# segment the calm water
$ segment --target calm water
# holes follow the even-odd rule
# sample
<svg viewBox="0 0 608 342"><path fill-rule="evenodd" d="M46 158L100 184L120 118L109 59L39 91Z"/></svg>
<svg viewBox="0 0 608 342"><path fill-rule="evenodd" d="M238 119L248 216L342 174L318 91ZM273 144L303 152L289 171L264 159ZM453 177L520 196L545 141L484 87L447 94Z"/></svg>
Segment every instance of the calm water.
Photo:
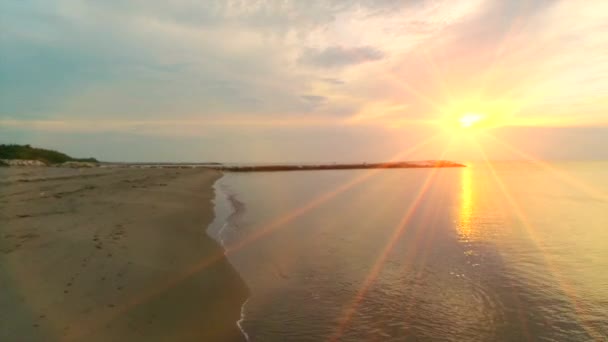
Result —
<svg viewBox="0 0 608 342"><path fill-rule="evenodd" d="M470 341L520 341L524 340L569 341L608 340L608 162L574 163L543 165L521 163L495 163L491 168L477 163L462 169L430 169L339 171L227 174L215 186L231 199L219 197L216 204L220 222L230 215L228 225L214 224L209 231L223 241L228 256L250 288L251 297L243 308L242 327L252 341L298 340L383 341L421 340Z"/></svg>

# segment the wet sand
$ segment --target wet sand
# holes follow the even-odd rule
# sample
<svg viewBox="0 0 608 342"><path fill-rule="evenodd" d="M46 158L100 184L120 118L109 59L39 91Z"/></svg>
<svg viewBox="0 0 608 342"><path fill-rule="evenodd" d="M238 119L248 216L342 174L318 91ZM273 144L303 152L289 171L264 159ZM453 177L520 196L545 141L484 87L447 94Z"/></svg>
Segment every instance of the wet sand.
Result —
<svg viewBox="0 0 608 342"><path fill-rule="evenodd" d="M238 341L243 339L236 325L242 304L247 297L247 287L224 257L221 247L206 234L205 229L213 219L213 183L222 175L217 171L198 169L116 169L0 168L0 341L128 341L135 340L158 341Z"/></svg>

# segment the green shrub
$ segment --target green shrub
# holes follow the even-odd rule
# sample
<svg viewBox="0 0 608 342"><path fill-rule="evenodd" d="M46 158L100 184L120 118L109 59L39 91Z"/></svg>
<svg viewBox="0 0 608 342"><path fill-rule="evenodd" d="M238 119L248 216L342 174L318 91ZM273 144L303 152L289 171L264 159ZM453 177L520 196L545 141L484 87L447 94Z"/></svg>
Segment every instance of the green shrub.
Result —
<svg viewBox="0 0 608 342"><path fill-rule="evenodd" d="M14 159L37 160L50 164L57 164L69 161L80 161L97 162L97 160L93 158L77 159L71 157L63 153L57 151L32 147L29 145L4 144L0 146L0 159Z"/></svg>

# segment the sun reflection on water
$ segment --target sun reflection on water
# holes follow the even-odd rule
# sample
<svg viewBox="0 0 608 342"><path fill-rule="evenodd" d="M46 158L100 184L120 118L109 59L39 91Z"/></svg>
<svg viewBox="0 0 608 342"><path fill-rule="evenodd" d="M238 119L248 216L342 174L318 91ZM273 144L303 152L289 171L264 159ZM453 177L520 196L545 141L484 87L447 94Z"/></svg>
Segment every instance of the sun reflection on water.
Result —
<svg viewBox="0 0 608 342"><path fill-rule="evenodd" d="M457 225L459 234L463 240L468 241L472 240L475 234L472 222L474 209L474 197L472 179L472 172L470 168L462 168L461 177L461 182L460 205L458 211L458 225Z"/></svg>

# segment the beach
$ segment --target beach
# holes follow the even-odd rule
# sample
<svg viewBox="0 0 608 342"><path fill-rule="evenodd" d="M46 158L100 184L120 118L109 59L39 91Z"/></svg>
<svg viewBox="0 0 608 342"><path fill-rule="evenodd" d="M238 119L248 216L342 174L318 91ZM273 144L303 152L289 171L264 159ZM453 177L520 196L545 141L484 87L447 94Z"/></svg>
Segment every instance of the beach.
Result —
<svg viewBox="0 0 608 342"><path fill-rule="evenodd" d="M162 340L183 341L244 340L236 325L242 304L249 295L246 286L224 256L222 248L206 234L206 229L213 219L213 183L221 176L221 172L204 169L158 168L101 168L81 169L34 167L11 167L0 170L0 341L126 341L135 340L158 341Z"/></svg>

